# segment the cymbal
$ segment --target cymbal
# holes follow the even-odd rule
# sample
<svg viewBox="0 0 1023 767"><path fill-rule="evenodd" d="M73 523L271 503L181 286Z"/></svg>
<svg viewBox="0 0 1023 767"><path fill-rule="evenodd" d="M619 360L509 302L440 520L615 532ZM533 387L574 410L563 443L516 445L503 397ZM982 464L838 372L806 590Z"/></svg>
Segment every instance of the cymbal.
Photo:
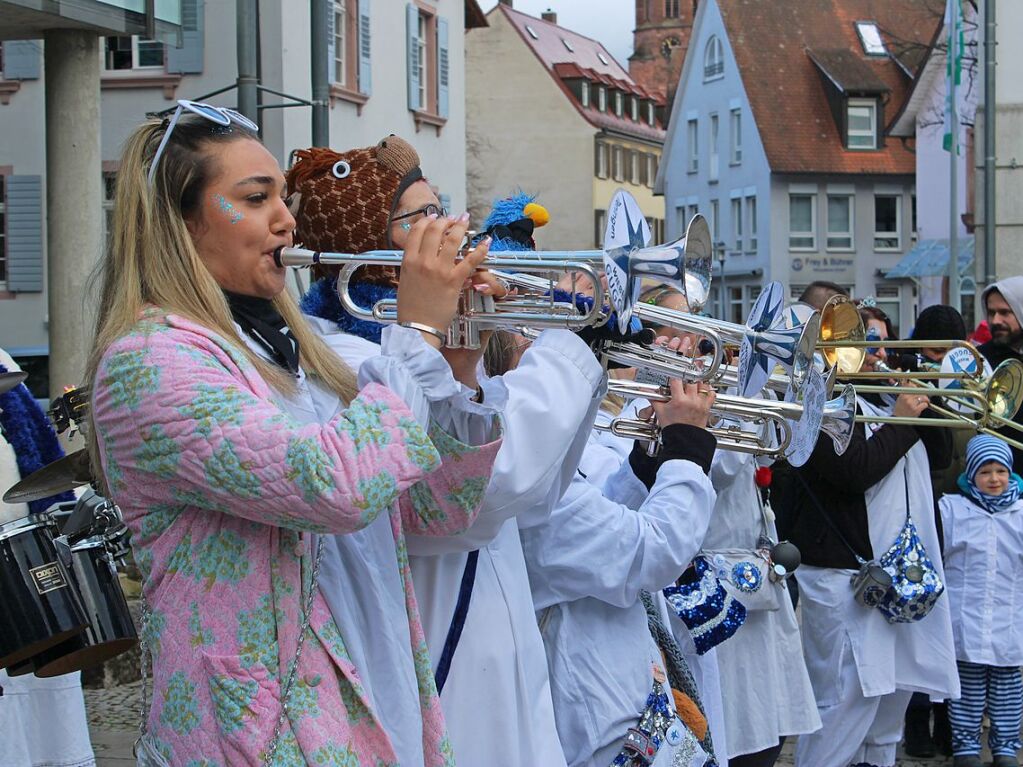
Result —
<svg viewBox="0 0 1023 767"><path fill-rule="evenodd" d="M0 394L3 394L18 386L27 379L28 375L22 371L12 371L0 374Z"/></svg>
<svg viewBox="0 0 1023 767"><path fill-rule="evenodd" d="M3 500L8 503L30 502L68 491L91 482L92 478L87 450L81 449L47 465L26 477L9 489L3 496Z"/></svg>

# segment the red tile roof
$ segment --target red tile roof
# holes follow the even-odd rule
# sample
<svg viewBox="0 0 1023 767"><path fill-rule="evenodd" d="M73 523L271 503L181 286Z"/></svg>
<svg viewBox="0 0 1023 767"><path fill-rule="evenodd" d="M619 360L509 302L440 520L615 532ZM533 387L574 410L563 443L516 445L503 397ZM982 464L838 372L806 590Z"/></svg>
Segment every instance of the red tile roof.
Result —
<svg viewBox="0 0 1023 767"><path fill-rule="evenodd" d="M898 114L913 85L904 68L892 58L866 56L855 27L855 21L875 21L890 52L905 65L919 64L941 22L944 2L930 0L717 0L772 171L788 173L835 173L912 174L915 170L915 157L898 139L888 139L884 148L877 151L846 151L828 104L826 86L809 51L842 71L830 73L854 85L867 83L889 89L884 109L886 123ZM856 65L840 66L854 56Z"/></svg>
<svg viewBox="0 0 1023 767"><path fill-rule="evenodd" d="M658 119L652 127L645 120L635 121L626 116L618 117L613 110L613 97L608 93L608 111L600 112L596 107L596 96L591 97L591 106L585 109L574 97L564 83L565 79L581 78L652 101L660 108L665 104L665 98L651 94L634 82L628 73L600 42L552 23L515 10L499 2L491 12L503 13L565 93L566 97L587 121L599 128L663 143L666 132Z"/></svg>

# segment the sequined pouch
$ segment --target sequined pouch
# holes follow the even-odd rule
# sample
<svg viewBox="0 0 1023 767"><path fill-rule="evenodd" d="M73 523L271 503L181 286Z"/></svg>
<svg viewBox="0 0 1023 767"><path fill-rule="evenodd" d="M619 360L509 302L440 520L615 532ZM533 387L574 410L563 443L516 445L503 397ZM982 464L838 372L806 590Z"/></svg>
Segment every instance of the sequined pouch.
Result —
<svg viewBox="0 0 1023 767"><path fill-rule="evenodd" d="M611 767L713 767L717 764L711 759L693 733L670 707L670 692L659 682L655 681L645 707L636 725L628 730L620 752L611 763Z"/></svg>
<svg viewBox="0 0 1023 767"><path fill-rule="evenodd" d="M757 551L741 549L703 551L712 566L716 576L728 593L734 598L739 600L748 612L759 611L771 611L780 609L780 593L786 589L783 583L771 581L767 576L768 570L768 561Z"/></svg>
<svg viewBox="0 0 1023 767"><path fill-rule="evenodd" d="M919 538L917 530L907 509L906 522L893 543L879 561L880 566L892 577L892 583L877 606L889 623L907 623L921 620L930 612L945 589L944 585Z"/></svg>
<svg viewBox="0 0 1023 767"><path fill-rule="evenodd" d="M703 556L696 556L691 568L684 573L677 584L664 589L663 594L668 604L690 631L697 653L701 655L730 637L742 626L746 618L746 610L742 602L736 599L727 591L719 580L711 563Z"/></svg>

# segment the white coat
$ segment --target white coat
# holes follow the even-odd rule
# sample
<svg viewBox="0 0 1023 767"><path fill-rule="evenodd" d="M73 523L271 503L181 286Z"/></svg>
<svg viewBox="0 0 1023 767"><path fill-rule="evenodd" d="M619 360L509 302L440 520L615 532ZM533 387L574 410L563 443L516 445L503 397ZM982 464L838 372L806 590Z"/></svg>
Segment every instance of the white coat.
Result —
<svg viewBox="0 0 1023 767"><path fill-rule="evenodd" d="M798 587L807 598L802 614L804 654L819 707L835 705L842 697L841 675L844 653L852 651L862 695L869 698L900 690L926 693L936 700L958 697L959 688L947 595L939 598L931 612L922 621L890 625L878 609L857 604L849 581L855 570L801 566L797 572ZM883 479L867 491L865 497L871 545L877 557L887 551L906 521L906 482L908 477L910 510L922 543L939 575L944 579L933 508L933 498L925 445L918 441ZM859 398L858 404L866 414L884 414L878 408ZM808 609L811 603L822 609Z"/></svg>
<svg viewBox="0 0 1023 767"><path fill-rule="evenodd" d="M610 488L624 483L640 486L633 494L646 499L636 510L607 498L592 482L595 476L577 476L546 522L521 532L535 606L540 613L559 731L569 766L604 767L614 758L629 727L635 726L653 685L652 666L664 667L656 644L650 636L640 590L658 591L676 580L698 549L713 506L714 490L700 467L688 461L669 461L660 468L650 495L625 463L607 483ZM601 455L583 458L582 467L602 462L604 448L593 437L587 450Z"/></svg>
<svg viewBox="0 0 1023 767"><path fill-rule="evenodd" d="M571 479L604 390L604 372L587 346L567 330L544 331L524 356L517 369L498 379L483 380L484 405L503 397L503 440L477 522L462 535L440 538L408 537L408 548L420 613L435 669L449 629L469 551L479 549L476 577L466 621L441 698L455 759L461 766L516 767L527 764L565 765L555 725L546 660L536 620L519 538L519 527L542 522ZM377 352L376 344L335 331L324 339L353 367ZM474 429L472 422L454 419L451 433L468 442L462 429ZM312 322L326 333L330 325Z"/></svg>
<svg viewBox="0 0 1023 767"><path fill-rule="evenodd" d="M1023 665L1023 500L992 514L965 496L946 495L939 500L944 536L944 568L957 660L1000 667L1017 667Z"/></svg>
<svg viewBox="0 0 1023 767"><path fill-rule="evenodd" d="M728 704L724 709L728 739L728 758L758 752L777 745L781 737L815 732L821 724L804 659L795 612L785 585L766 580L761 588L777 590L777 610L750 610L743 626L730 638L715 648L722 696ZM743 549L753 551L764 528L764 522L753 474L756 467L756 458L748 453L720 450L715 455L710 475L717 493L717 502L703 546L704 550ZM767 534L776 540L777 534L772 521L767 523Z"/></svg>

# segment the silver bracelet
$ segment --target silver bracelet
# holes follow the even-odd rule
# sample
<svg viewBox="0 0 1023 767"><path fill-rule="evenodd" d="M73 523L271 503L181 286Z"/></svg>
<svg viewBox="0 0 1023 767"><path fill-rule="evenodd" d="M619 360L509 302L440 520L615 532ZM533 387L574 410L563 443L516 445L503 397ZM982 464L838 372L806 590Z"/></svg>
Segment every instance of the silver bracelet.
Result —
<svg viewBox="0 0 1023 767"><path fill-rule="evenodd" d="M440 340L442 346L446 344L447 340L447 334L431 326L416 322L407 321L398 323L399 326L408 328L433 335L435 337Z"/></svg>

